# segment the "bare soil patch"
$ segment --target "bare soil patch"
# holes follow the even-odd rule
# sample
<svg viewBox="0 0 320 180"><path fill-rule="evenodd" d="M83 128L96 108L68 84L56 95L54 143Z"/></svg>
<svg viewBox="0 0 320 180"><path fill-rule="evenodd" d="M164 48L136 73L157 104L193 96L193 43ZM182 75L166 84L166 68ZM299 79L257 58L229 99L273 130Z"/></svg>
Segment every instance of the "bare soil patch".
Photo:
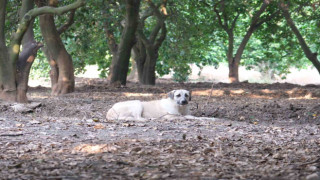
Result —
<svg viewBox="0 0 320 180"><path fill-rule="evenodd" d="M158 179L309 179L320 175L320 85L301 86L290 84L252 84L246 83L232 84L190 83L186 84L170 83L161 80L156 87L140 86L134 83L130 83L125 87L110 87L105 80L78 78L76 92L67 95L56 97L50 97L50 89L42 87L30 88L29 97L32 102L41 102L41 106L28 113L16 113L11 107L12 103L0 102L0 179ZM188 120L181 118L170 120L160 119L146 122L130 121L109 121L105 119L105 113L115 102L132 99L149 100L162 98L171 90L181 88L191 90L193 95L191 105L192 114L196 116L215 117L215 120Z"/></svg>

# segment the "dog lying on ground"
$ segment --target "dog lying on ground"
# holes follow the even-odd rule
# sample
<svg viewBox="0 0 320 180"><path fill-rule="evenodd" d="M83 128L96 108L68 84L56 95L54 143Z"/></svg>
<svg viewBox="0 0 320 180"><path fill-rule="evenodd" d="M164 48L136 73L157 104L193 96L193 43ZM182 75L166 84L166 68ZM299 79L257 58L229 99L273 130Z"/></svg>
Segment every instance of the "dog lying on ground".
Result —
<svg viewBox="0 0 320 180"><path fill-rule="evenodd" d="M191 93L186 90L181 89L179 90L174 90L168 93L168 98L164 99L144 102L142 101L136 100L120 102L114 104L112 108L108 111L106 116L108 120L116 120L120 119L125 120L138 120L153 119L162 117L168 115L181 115L183 116L190 115L190 112L188 104L191 99Z"/></svg>

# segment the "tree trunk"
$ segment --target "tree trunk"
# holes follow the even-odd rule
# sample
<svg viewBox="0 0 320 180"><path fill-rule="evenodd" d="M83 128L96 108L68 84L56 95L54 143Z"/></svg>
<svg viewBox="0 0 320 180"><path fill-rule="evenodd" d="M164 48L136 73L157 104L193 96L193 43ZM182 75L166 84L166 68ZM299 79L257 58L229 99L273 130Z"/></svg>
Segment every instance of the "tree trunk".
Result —
<svg viewBox="0 0 320 180"><path fill-rule="evenodd" d="M238 82L239 82L239 73L238 75L239 64L237 63L236 62L233 56L234 42L234 34L232 30L227 30L228 38L228 48L227 55L229 71L229 82L233 83Z"/></svg>
<svg viewBox="0 0 320 180"><path fill-rule="evenodd" d="M138 41L134 46L133 49L133 54L134 60L136 63L136 65L138 73L138 79L140 83L143 81L143 76L144 66L147 56L145 48L143 43L139 40Z"/></svg>
<svg viewBox="0 0 320 180"><path fill-rule="evenodd" d="M276 12L264 19L261 19L260 15L264 12L271 1L265 0L263 0L263 2L259 10L253 15L250 26L240 45L237 50L236 54L233 57L234 36L234 32L233 34L234 29L236 26L236 22L240 14L239 12L236 17L232 20L231 26L229 25L228 20L227 12L225 11L224 2L225 1L220 1L214 6L214 10L217 16L219 25L225 30L228 35L228 47L227 56L229 67L229 79L230 83L235 83L239 82L239 66L243 52L254 31L262 24L267 21L273 18L278 12ZM222 12L223 15L221 17L217 8L220 3L223 3Z"/></svg>
<svg viewBox="0 0 320 180"><path fill-rule="evenodd" d="M158 9L157 10L152 2L150 5L156 15L157 19L157 23L153 29L148 39L143 32L143 27L139 27L137 31L137 35L138 43L134 46L135 52L138 57L136 62L137 62L138 71L139 83L145 85L155 85L156 77L155 73L156 69L156 64L158 57L158 52L160 47L162 43L165 39L167 31L166 28L165 19L166 15L161 15ZM143 25L146 18L142 18L140 24ZM157 40L158 33L160 33L160 35Z"/></svg>
<svg viewBox="0 0 320 180"><path fill-rule="evenodd" d="M7 1L5 0L4 1L0 1L0 99L2 99L8 101L16 101L16 86L15 82L16 70L14 63L11 63L9 59L9 50L6 45L5 32L4 30L5 24L6 5Z"/></svg>
<svg viewBox="0 0 320 180"><path fill-rule="evenodd" d="M239 72L238 74L239 68L239 64L233 57L231 61L230 59L228 63L229 67L228 65L229 69L229 82L232 83L238 83L239 81Z"/></svg>
<svg viewBox="0 0 320 180"><path fill-rule="evenodd" d="M127 78L127 80L136 81L138 80L138 76L136 60L135 60L136 58L133 48L131 51L131 64L132 64L130 73Z"/></svg>
<svg viewBox="0 0 320 180"><path fill-rule="evenodd" d="M126 22L122 35L119 46L117 50L117 55L112 60L110 76L110 84L116 84L120 83L122 85L126 85L126 81L128 70L130 56L131 50L134 44L136 28L137 28L139 14L140 0L126 0Z"/></svg>
<svg viewBox="0 0 320 180"><path fill-rule="evenodd" d="M317 53L313 53L305 41L299 30L296 26L292 19L290 14L288 5L284 3L281 1L279 5L279 6L283 13L283 15L285 18L287 22L287 23L297 38L302 49L307 58L309 59L316 68L320 75L320 62L317 57Z"/></svg>
<svg viewBox="0 0 320 180"><path fill-rule="evenodd" d="M71 56L70 56L66 50L55 25L54 16L49 14L40 16L40 26L41 30L46 46L46 51L49 62L52 68L50 72L51 81L52 85L52 94L55 95L70 93L74 91L75 82L74 77L74 70ZM59 1L50 1L49 6L56 6Z"/></svg>
<svg viewBox="0 0 320 180"><path fill-rule="evenodd" d="M237 50L236 54L235 55L231 60L231 62L229 59L229 79L230 83L238 83L239 81L239 66L241 59L242 56L245 48L253 33L255 29L256 28L250 27L243 39Z"/></svg>
<svg viewBox="0 0 320 180"><path fill-rule="evenodd" d="M144 64L143 70L142 81L140 83L144 85L155 85L156 76L155 75L155 69L157 58L156 52L155 51L153 47L148 47L150 48L146 48L147 52L147 56L146 60Z"/></svg>
<svg viewBox="0 0 320 180"><path fill-rule="evenodd" d="M31 21L29 25L28 29L24 35L22 41L22 51L19 56L19 58L17 64L17 101L20 102L24 102L24 103L28 102L27 96L28 84L29 76L31 67L37 54L38 49L41 47L41 44L36 42L34 38L33 27L33 21ZM22 18L29 10L33 9L34 4L34 0L26 0L22 2L22 7L20 11L20 18Z"/></svg>

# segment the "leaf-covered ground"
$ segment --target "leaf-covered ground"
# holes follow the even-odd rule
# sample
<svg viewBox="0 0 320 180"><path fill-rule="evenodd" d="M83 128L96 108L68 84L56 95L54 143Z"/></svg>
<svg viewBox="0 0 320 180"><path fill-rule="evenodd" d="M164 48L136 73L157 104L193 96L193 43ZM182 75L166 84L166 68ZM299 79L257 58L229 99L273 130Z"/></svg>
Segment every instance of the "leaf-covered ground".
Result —
<svg viewBox="0 0 320 180"><path fill-rule="evenodd" d="M50 97L50 90L42 87L30 88L29 99L34 102L41 102L40 106L27 113L13 112L12 103L0 102L0 179L186 179L305 179L320 178L320 86L313 85L303 86L288 84L255 84L243 83L231 85L227 84L196 83L192 84L159 83L156 87L142 87L130 82L127 87L117 88L108 86L104 80L96 79L78 79L76 92L58 97ZM137 121L109 121L105 119L105 113L115 102L132 99L149 100L165 97L168 91L181 88L192 90L192 101L190 105L194 116L215 117L215 119L191 120L181 118L169 119L159 119L145 122Z"/></svg>

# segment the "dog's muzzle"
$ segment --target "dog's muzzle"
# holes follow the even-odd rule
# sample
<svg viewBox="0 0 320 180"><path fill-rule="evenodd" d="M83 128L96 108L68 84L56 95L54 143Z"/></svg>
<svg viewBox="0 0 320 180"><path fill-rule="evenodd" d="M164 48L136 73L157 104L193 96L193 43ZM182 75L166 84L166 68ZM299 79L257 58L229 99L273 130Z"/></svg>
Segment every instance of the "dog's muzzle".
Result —
<svg viewBox="0 0 320 180"><path fill-rule="evenodd" d="M177 103L180 105L184 105L188 104L188 101L186 100L182 100Z"/></svg>

